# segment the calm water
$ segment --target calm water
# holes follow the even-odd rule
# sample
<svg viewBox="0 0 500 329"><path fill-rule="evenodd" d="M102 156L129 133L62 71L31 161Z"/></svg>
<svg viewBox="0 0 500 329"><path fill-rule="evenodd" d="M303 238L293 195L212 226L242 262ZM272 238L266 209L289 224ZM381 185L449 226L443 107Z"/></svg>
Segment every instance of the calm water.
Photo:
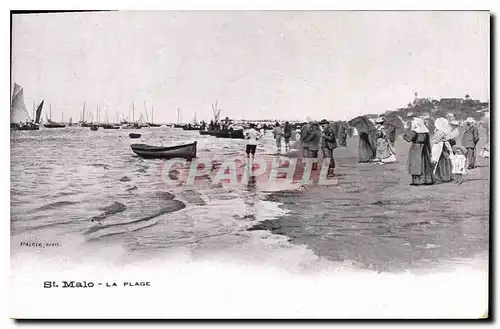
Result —
<svg viewBox="0 0 500 329"><path fill-rule="evenodd" d="M181 250L200 260L215 256L274 262L277 254L281 262L288 257L305 268L316 266L318 261L353 264L358 267L381 271L395 271L458 262L464 259L487 256L489 228L488 222L489 166L486 160L478 157L480 168L470 171L463 185L445 184L428 187L411 187L406 169L406 157L409 145L401 141L397 142L398 162L382 166L374 164L357 164L357 139L348 140L349 147L336 149L338 185L329 187L311 187L306 191L265 193L259 186L248 188L244 186L181 186L173 188L163 184L162 160L147 160L134 156L129 145L134 142L169 145L198 141L198 154L222 160L227 157L243 156L245 141L216 138L164 127L141 129L142 139L129 140L130 130L100 130L94 133L87 128L69 128L11 133L11 215L12 255L38 254L49 262L58 262L66 258L83 261L90 258L101 258L113 262L132 262ZM59 243L61 247L36 250L19 246L23 241ZM257 152L269 154L274 151L272 137L268 134ZM92 218L101 214L108 212L98 230Z"/></svg>

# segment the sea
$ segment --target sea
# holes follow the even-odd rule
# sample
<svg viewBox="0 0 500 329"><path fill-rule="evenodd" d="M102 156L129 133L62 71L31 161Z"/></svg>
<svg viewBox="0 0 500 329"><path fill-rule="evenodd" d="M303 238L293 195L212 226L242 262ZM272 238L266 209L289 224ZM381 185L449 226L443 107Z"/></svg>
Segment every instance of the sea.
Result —
<svg viewBox="0 0 500 329"><path fill-rule="evenodd" d="M223 317L354 317L478 317L488 312L489 202L490 181L489 160L478 156L478 168L469 171L462 185L451 183L419 187L411 186L406 163L409 145L400 138L396 144L397 162L383 165L357 162L357 137L348 138L346 147L335 149L336 184L301 187L300 183L267 184L170 184L166 183L165 160L143 159L132 152L130 145L134 143L168 146L197 142L198 157L220 162L233 158L245 161L245 140L218 138L164 126L130 130L91 130L80 127L11 132L11 276L14 287L38 287L53 274L69 273L83 281L81 274L150 279L169 278L169 286L176 295L162 295L170 311L148 306L147 317ZM14 313L59 317L51 308L31 305L19 296L14 302ZM278 156L272 135L269 131L258 144L257 155L268 159ZM110 311L103 316L124 316L136 313L125 309ZM97 307L77 314L84 317L99 314L103 311ZM129 139L130 132L142 134L140 139ZM189 286L174 282L188 278ZM78 311L68 308L65 316Z"/></svg>

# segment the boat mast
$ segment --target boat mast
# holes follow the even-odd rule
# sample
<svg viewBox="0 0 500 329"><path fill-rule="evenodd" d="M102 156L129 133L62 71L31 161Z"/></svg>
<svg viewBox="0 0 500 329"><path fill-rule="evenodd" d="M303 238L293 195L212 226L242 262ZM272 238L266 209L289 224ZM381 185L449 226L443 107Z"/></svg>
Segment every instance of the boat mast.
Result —
<svg viewBox="0 0 500 329"><path fill-rule="evenodd" d="M154 118L153 120L154 116L154 107L152 104L152 116L151 123L154 123Z"/></svg>
<svg viewBox="0 0 500 329"><path fill-rule="evenodd" d="M49 106L50 119L52 122L51 111L51 103Z"/></svg>
<svg viewBox="0 0 500 329"><path fill-rule="evenodd" d="M64 121L63 108L61 111L61 120L62 118L61 123L65 122Z"/></svg>
<svg viewBox="0 0 500 329"><path fill-rule="evenodd" d="M85 102L84 100L83 109L83 113L82 120L85 124L86 121L85 114Z"/></svg>
<svg viewBox="0 0 500 329"><path fill-rule="evenodd" d="M148 113L146 105L146 103L144 100L144 105L146 116L147 123L149 123Z"/></svg>
<svg viewBox="0 0 500 329"><path fill-rule="evenodd" d="M181 120L180 108L178 108L178 124L180 124Z"/></svg>
<svg viewBox="0 0 500 329"><path fill-rule="evenodd" d="M132 122L136 123L135 122L135 109L134 102L132 102Z"/></svg>
<svg viewBox="0 0 500 329"><path fill-rule="evenodd" d="M33 98L33 120L35 120L35 101Z"/></svg>

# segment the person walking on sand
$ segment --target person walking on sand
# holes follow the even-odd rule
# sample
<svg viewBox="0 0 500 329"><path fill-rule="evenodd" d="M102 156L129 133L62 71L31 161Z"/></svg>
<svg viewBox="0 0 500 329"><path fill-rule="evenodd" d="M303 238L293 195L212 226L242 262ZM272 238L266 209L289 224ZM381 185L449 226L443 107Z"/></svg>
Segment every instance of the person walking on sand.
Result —
<svg viewBox="0 0 500 329"><path fill-rule="evenodd" d="M276 142L277 152L277 154L281 154L281 148L282 142L281 144L283 133L283 131L279 123L277 121L273 130L273 136Z"/></svg>
<svg viewBox="0 0 500 329"><path fill-rule="evenodd" d="M250 124L250 129L245 132L245 139L247 139L246 151L248 163L250 160L250 156L251 154L252 163L253 161L255 156L257 144L259 139L262 137L261 133L256 130L255 128L255 124Z"/></svg>
<svg viewBox="0 0 500 329"><path fill-rule="evenodd" d="M471 117L466 119L465 131L462 140L462 144L467 150L466 154L467 152L468 169L474 169L476 166L476 147L479 140L479 135L478 130L475 125L475 120Z"/></svg>
<svg viewBox="0 0 500 329"><path fill-rule="evenodd" d="M448 182L452 181L452 167L451 156L453 155L453 151L449 141L452 139L451 136L452 129L446 119L441 117L435 120L435 126L436 130L434 135L431 140L432 148L431 152L432 154L432 161L434 168L434 173L436 181L443 182Z"/></svg>
<svg viewBox="0 0 500 329"><path fill-rule="evenodd" d="M307 142L305 141L308 136L310 132L310 123L305 123L302 127L300 133L300 142L302 150L302 157L304 158L308 158L309 156L309 146Z"/></svg>
<svg viewBox="0 0 500 329"><path fill-rule="evenodd" d="M309 131L304 141L307 143L308 147L308 158L312 158L317 159L318 156L319 146L321 139L322 133L319 125L317 121L313 121L310 125ZM312 163L312 170L317 170L317 162Z"/></svg>
<svg viewBox="0 0 500 329"><path fill-rule="evenodd" d="M408 172L412 177L412 181L410 185L416 186L419 185L431 185L435 183L431 160L431 148L429 131L422 118L414 118L411 124L411 128L406 131L403 137L406 141L411 143L408 159Z"/></svg>
<svg viewBox="0 0 500 329"><path fill-rule="evenodd" d="M290 140L292 136L292 127L288 121L286 121L283 128L283 133L285 144L285 152L288 153L290 149Z"/></svg>
<svg viewBox="0 0 500 329"><path fill-rule="evenodd" d="M464 177L466 173L467 163L468 162L465 156L466 152L467 154L467 149L464 147L459 145L455 145L453 148L454 155L452 158L452 162L453 166L452 171L454 178L455 183L458 184L462 184L463 180L463 176Z"/></svg>
<svg viewBox="0 0 500 329"><path fill-rule="evenodd" d="M335 163L333 155L334 150L337 146L336 138L334 129L332 124L325 119L320 122L323 128L322 137L322 151L324 159L329 158L330 160L327 177L334 176Z"/></svg>

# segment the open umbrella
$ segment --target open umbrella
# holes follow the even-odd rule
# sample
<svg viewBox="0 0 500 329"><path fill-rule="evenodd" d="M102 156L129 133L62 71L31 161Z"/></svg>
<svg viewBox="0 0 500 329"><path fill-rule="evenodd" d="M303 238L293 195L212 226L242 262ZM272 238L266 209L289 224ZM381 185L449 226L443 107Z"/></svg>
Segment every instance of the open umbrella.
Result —
<svg viewBox="0 0 500 329"><path fill-rule="evenodd" d="M392 115L384 118L384 124L383 124L386 129L395 129L401 131L405 130L404 129L404 124L402 120L398 116Z"/></svg>
<svg viewBox="0 0 500 329"><path fill-rule="evenodd" d="M349 125L356 128L357 129L359 133L365 132L367 133L372 131L376 129L373 123L365 116L359 116L349 121L348 122Z"/></svg>

